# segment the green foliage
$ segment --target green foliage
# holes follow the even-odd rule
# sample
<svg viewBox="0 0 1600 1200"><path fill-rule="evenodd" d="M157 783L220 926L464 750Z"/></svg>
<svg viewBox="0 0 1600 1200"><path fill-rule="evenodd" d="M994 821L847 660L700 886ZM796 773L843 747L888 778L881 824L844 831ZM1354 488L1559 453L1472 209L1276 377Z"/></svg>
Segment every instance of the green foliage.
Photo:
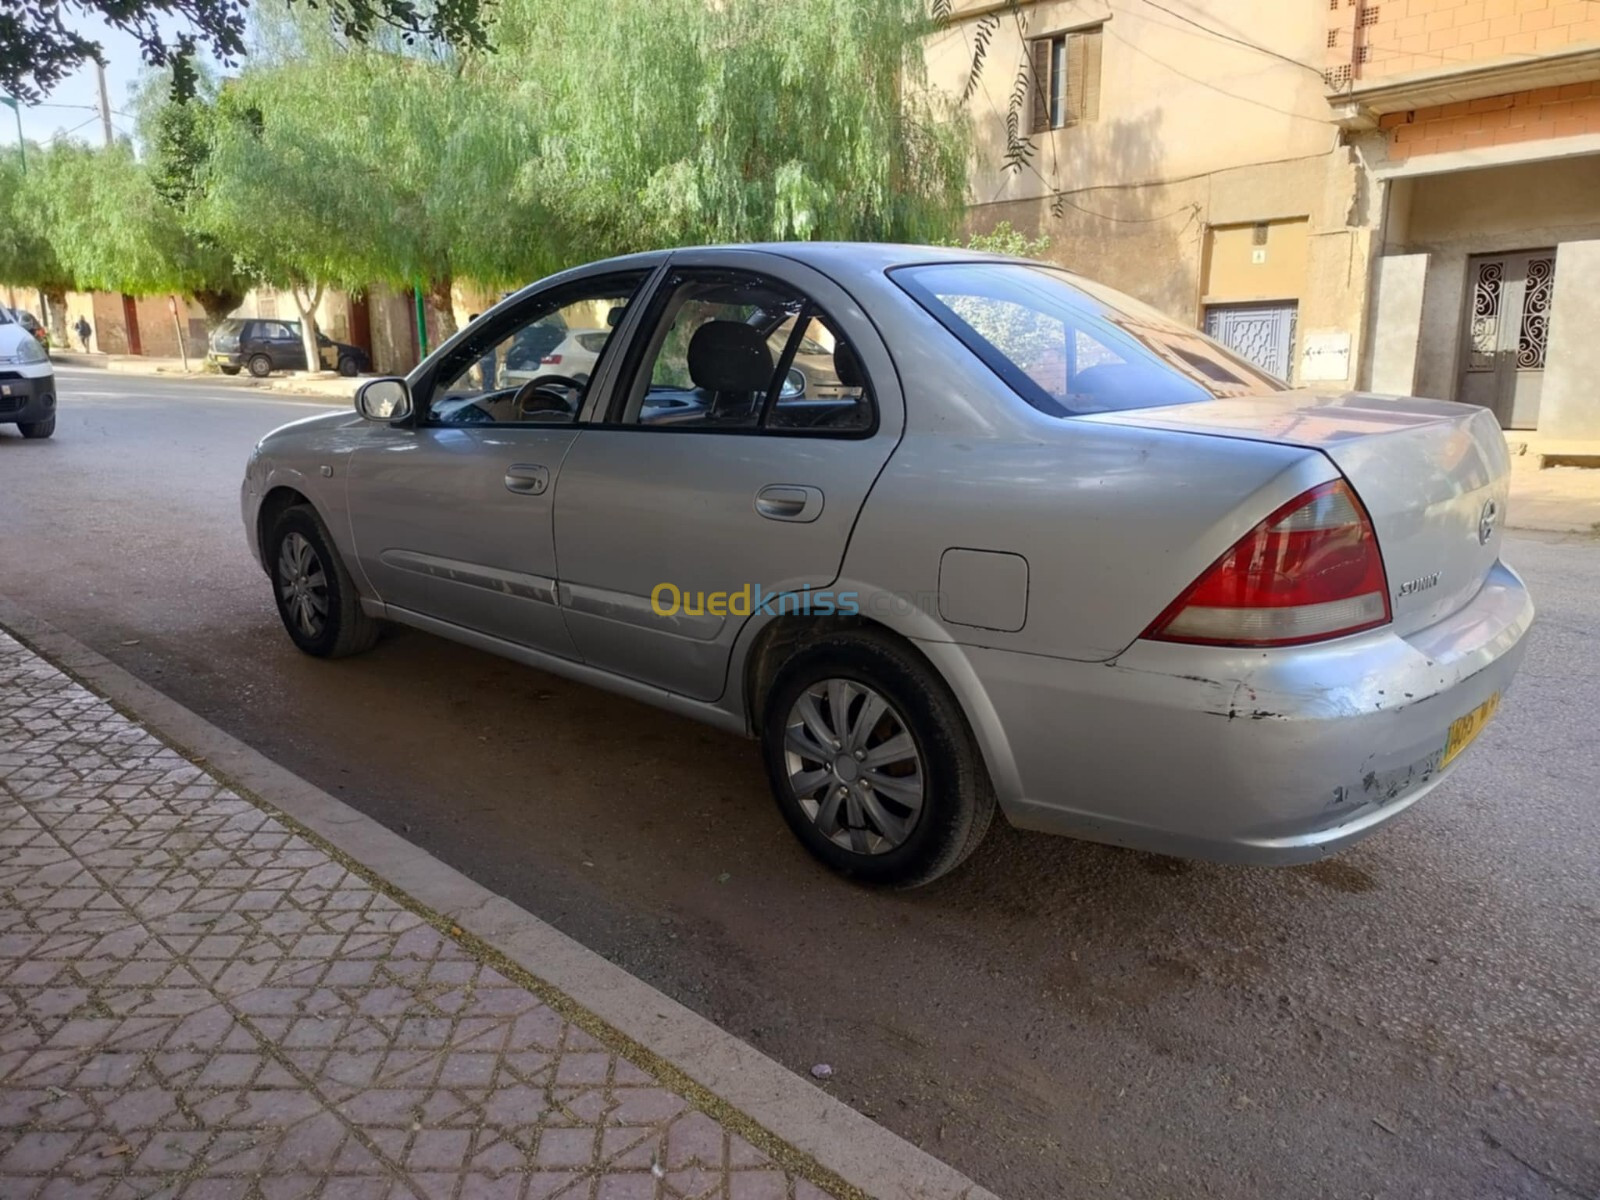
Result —
<svg viewBox="0 0 1600 1200"><path fill-rule="evenodd" d="M917 0L812 0L804 4L776 4L763 0L614 0L606 4L572 4L554 0L503 0L493 36L501 52L486 69L518 90L541 144L527 166L539 193L559 200L557 238L541 238L539 270L601 254L700 242L827 238L924 241L953 231L964 200L966 129L951 106L939 107L922 91L921 39L930 27Z"/></svg>
<svg viewBox="0 0 1600 1200"><path fill-rule="evenodd" d="M11 153L0 154L0 279L15 286L42 290L55 295L71 289L72 277L57 257L39 214L31 206L24 188L25 178L19 156ZM42 151L35 145L28 150L30 164L42 162Z"/></svg>
<svg viewBox="0 0 1600 1200"><path fill-rule="evenodd" d="M987 232L971 234L965 241L944 238L935 244L963 247L982 252L1031 259L1040 259L1044 257L1051 243L1049 235L1032 238L1014 228L1009 221L1001 221Z"/></svg>
<svg viewBox="0 0 1600 1200"><path fill-rule="evenodd" d="M234 296L249 276L306 294L323 287L422 286L439 309L457 279L499 288L608 255L671 245L797 239L929 241L953 236L964 207L968 130L952 100L937 100L923 87L921 40L931 27L919 0L718 0L500 1L491 32L497 52L458 52L440 40L410 45L369 25L369 44L352 44L339 14L283 0L269 0L258 16L261 51L252 64L221 88L197 74L180 102L167 75L152 75L137 102L143 162L124 147L102 152L59 146L39 174L38 201L63 268L85 286Z"/></svg>
<svg viewBox="0 0 1600 1200"><path fill-rule="evenodd" d="M135 37L145 62L170 71L174 98L182 100L193 94L198 78L193 62L195 50L203 45L215 59L231 66L244 56L249 4L244 0L9 0L6 14L0 18L0 90L31 104L49 93L66 75L104 56L101 44L70 27L69 18L77 12ZM421 41L471 48L486 47L482 0L299 0L348 43L360 44L387 37L409 44ZM173 30L174 15L181 24Z"/></svg>

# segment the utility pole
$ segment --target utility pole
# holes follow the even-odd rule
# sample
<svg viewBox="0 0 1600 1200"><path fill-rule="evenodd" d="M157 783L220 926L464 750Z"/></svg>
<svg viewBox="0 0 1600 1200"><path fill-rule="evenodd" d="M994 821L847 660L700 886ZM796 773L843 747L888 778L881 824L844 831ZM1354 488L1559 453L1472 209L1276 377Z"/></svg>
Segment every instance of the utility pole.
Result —
<svg viewBox="0 0 1600 1200"><path fill-rule="evenodd" d="M104 143L107 148L111 147L113 140L111 118L108 100L104 64L96 59L96 65L99 99L99 105L103 131Z"/></svg>

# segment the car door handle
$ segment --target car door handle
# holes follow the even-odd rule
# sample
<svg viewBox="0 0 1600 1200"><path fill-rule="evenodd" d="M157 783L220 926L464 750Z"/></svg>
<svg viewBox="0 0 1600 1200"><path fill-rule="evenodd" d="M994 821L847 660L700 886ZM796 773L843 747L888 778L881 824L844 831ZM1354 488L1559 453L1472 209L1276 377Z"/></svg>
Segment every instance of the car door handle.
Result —
<svg viewBox="0 0 1600 1200"><path fill-rule="evenodd" d="M798 485L767 485L757 493L755 504L756 512L769 519L804 523L814 521L820 516L823 509L824 497L820 489L814 487Z"/></svg>
<svg viewBox="0 0 1600 1200"><path fill-rule="evenodd" d="M504 484L508 491L520 494L537 495L543 494L547 489L549 481L549 474L547 468L534 464L512 464L507 468L504 478Z"/></svg>

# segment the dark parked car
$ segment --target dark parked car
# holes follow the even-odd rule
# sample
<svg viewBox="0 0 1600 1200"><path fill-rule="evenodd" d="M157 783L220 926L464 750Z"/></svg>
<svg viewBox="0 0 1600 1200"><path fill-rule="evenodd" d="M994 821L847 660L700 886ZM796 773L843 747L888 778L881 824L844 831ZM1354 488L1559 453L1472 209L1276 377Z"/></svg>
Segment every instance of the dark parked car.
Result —
<svg viewBox="0 0 1600 1200"><path fill-rule="evenodd" d="M235 318L223 321L212 335L210 356L224 374L235 375L245 368L255 377L264 377L276 370L306 370L307 364L299 321L292 320ZM353 376L370 369L369 356L359 347L332 340L318 332L321 369L334 368L342 375Z"/></svg>
<svg viewBox="0 0 1600 1200"><path fill-rule="evenodd" d="M26 310L16 309L3 309L15 323L19 324L43 346L48 350L48 336L46 330L34 315Z"/></svg>

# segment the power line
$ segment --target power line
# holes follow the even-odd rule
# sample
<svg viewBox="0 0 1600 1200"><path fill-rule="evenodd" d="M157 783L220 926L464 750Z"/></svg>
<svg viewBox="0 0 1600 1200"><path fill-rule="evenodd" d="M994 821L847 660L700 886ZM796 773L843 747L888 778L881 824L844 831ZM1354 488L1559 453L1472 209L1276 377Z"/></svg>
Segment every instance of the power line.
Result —
<svg viewBox="0 0 1600 1200"><path fill-rule="evenodd" d="M1323 74L1323 68L1309 64L1266 46L1232 35L1172 9L1154 0L1142 0L1145 4L1169 15L1210 35L1280 60L1291 65L1310 71L1320 78Z"/></svg>
<svg viewBox="0 0 1600 1200"><path fill-rule="evenodd" d="M1108 27L1105 31L1118 41L1160 66L1189 81L1240 102L1250 104L1278 114L1321 125L1332 125L1337 123L1330 118L1316 117L1280 107L1258 99L1227 90L1205 79L1191 75L1149 52Z"/></svg>

